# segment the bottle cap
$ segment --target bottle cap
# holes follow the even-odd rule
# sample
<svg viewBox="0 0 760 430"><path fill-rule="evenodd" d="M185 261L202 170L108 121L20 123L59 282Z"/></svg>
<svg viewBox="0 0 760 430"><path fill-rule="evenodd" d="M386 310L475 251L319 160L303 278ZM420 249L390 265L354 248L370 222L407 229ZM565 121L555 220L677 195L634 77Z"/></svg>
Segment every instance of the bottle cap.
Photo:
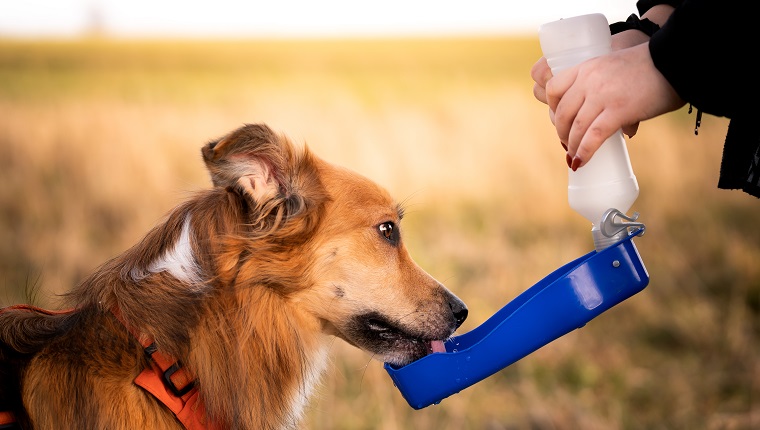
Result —
<svg viewBox="0 0 760 430"><path fill-rule="evenodd" d="M583 60L610 52L611 38L608 22L604 14L596 13L562 19L544 24L539 29L539 40L542 51L554 73L559 70L554 68L564 69L578 63Z"/></svg>

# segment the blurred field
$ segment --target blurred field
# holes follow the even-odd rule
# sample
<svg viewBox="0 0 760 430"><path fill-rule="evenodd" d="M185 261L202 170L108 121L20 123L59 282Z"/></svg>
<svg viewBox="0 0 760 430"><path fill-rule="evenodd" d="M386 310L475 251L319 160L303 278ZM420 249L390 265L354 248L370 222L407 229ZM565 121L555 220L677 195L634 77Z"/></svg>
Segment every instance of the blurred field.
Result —
<svg viewBox="0 0 760 430"><path fill-rule="evenodd" d="M0 305L25 301L24 288L37 285L36 303L56 307L55 295L67 290L97 266L134 243L189 192L210 185L199 157L202 144L246 122L265 122L329 160L356 170L386 186L407 208L404 237L416 261L469 304L471 315L461 332L473 329L514 297L563 264L592 250L590 225L567 206L565 159L544 107L532 98L529 68L540 54L537 39L470 39L258 41L0 41ZM760 201L738 192L715 189L727 121L706 115L699 136L693 134L693 117L684 110L646 124L628 146L642 192L635 206L648 230L636 243L652 278L648 289L588 324L486 380L436 405L416 412L407 405L378 362L337 340L332 348L333 364L305 422L312 429L760 429Z"/></svg>

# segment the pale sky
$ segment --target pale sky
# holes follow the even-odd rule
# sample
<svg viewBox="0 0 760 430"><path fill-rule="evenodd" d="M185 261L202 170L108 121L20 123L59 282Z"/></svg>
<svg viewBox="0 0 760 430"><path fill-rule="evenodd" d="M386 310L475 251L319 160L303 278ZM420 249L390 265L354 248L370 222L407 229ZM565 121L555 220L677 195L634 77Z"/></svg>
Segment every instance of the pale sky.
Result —
<svg viewBox="0 0 760 430"><path fill-rule="evenodd" d="M248 37L422 35L467 35L534 34L542 23L589 13L603 13L610 22L622 20L635 11L635 0L461 0L456 2L447 0L389 0L370 2L355 0L248 0L183 1L177 0L0 0L0 37L74 37L97 30L106 35L118 37L154 37L158 36L187 37Z"/></svg>

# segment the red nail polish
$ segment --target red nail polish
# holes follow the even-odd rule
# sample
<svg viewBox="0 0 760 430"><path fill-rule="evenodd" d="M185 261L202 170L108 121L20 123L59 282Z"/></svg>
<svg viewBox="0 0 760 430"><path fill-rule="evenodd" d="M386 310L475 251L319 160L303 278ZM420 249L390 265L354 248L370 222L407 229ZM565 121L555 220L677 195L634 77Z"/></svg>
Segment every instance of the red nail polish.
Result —
<svg viewBox="0 0 760 430"><path fill-rule="evenodd" d="M573 161L572 157L568 154L566 154L566 161L569 168L572 166L572 161Z"/></svg>
<svg viewBox="0 0 760 430"><path fill-rule="evenodd" d="M568 148L566 144L562 142L560 142L563 148L567 151Z"/></svg>
<svg viewBox="0 0 760 430"><path fill-rule="evenodd" d="M575 171L581 166L582 162L581 158L580 157L576 155L572 160L570 167L573 171Z"/></svg>

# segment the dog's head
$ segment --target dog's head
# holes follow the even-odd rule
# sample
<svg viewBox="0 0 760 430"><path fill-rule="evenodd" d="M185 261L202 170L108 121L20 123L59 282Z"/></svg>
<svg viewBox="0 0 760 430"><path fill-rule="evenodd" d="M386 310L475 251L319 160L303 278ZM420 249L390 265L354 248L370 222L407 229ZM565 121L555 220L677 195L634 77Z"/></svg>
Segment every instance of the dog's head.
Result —
<svg viewBox="0 0 760 430"><path fill-rule="evenodd" d="M248 251L237 276L243 273L274 289L300 312L308 312L318 323L324 333L333 334L389 363L403 365L442 348L442 341L450 337L466 318L467 308L459 299L415 263L405 247L401 232L402 209L385 190L367 178L319 159L305 149L299 152L285 138L274 133L265 125L247 125L204 147L202 153L216 187L226 187L229 192L243 200L251 236L256 246Z"/></svg>

